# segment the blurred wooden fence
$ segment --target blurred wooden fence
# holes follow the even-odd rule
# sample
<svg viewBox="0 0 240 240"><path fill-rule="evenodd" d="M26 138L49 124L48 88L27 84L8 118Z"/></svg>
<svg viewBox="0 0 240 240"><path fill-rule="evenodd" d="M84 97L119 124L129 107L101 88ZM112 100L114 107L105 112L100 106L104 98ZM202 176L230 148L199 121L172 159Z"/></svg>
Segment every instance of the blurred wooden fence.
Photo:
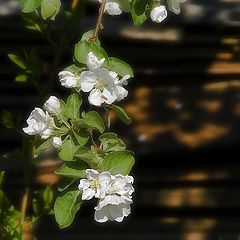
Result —
<svg viewBox="0 0 240 240"><path fill-rule="evenodd" d="M107 239L190 240L239 240L240 228L240 165L239 161L240 129L240 72L239 49L240 1L200 0L187 1L184 6L183 14L179 16L170 16L168 21L160 25L156 25L149 23L139 28L132 26L126 16L114 18L106 17L103 43L111 54L129 62L136 71L136 76L129 85L129 99L124 103L128 112L134 120L132 126L125 126L119 122L114 121L114 127L137 154L137 163L134 173L136 177L136 192L132 216L123 224L109 224L100 226L92 222L92 205L80 211L82 215L76 222L72 231L59 231L53 220L47 219L38 227L39 239L49 240L57 238L64 239ZM31 87L14 83L13 79L16 72L7 60L6 54L36 45L40 54L46 62L46 68L51 67L53 53L40 38L24 30L18 16L5 16L0 18L0 101L1 109L7 109L17 114L23 112L27 115L36 102L35 93ZM1 128L0 143L1 152L8 150L19 143L19 138ZM91 29L95 20L92 14L93 7L90 3L87 17L82 29ZM8 185L13 195L17 195L22 181L12 178ZM65 66L70 59L71 53L65 53L60 66ZM63 93L58 81L54 89L55 93ZM49 169L42 168L42 174L49 174Z"/></svg>

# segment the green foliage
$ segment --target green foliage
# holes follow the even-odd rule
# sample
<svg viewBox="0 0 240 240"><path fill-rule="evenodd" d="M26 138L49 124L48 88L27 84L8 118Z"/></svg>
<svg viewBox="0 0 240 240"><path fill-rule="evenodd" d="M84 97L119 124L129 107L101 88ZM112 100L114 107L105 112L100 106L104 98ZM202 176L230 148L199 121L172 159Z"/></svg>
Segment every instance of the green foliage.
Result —
<svg viewBox="0 0 240 240"><path fill-rule="evenodd" d="M88 141L90 137L90 135L88 131L84 130L79 130L77 133L74 129L72 132L73 132L73 138L77 139L76 140L75 142L81 146L84 146Z"/></svg>
<svg viewBox="0 0 240 240"><path fill-rule="evenodd" d="M89 148L83 147L78 148L78 149L75 154L75 158L83 161L89 165L90 167L94 169L99 167L103 160L97 153L92 150L87 149Z"/></svg>
<svg viewBox="0 0 240 240"><path fill-rule="evenodd" d="M20 212L16 210L14 206L10 206L9 208L5 209L4 213L1 212L0 215L0 224L1 228L0 237L3 239L15 240L22 239L23 233L22 225L20 224L19 223L21 218L21 214Z"/></svg>
<svg viewBox="0 0 240 240"><path fill-rule="evenodd" d="M103 121L100 115L95 111L90 111L86 113L83 117L83 123L89 128L95 129L99 131L101 133L103 133L105 129L105 126Z"/></svg>
<svg viewBox="0 0 240 240"><path fill-rule="evenodd" d="M58 224L61 229L65 228L71 225L77 212L80 208L82 204L81 195L80 191L77 189L70 188L60 193L55 202L54 207L54 211L56 220Z"/></svg>
<svg viewBox="0 0 240 240"><path fill-rule="evenodd" d="M74 161L74 155L78 148L78 147L74 141L70 138L70 139L65 140L62 145L59 153L59 157L64 161Z"/></svg>
<svg viewBox="0 0 240 240"><path fill-rule="evenodd" d="M114 110L115 112L121 120L123 122L128 125L131 124L132 120L131 119L124 110L124 109L120 107L113 104L109 105L106 106Z"/></svg>
<svg viewBox="0 0 240 240"><path fill-rule="evenodd" d="M97 44L86 40L80 40L75 46L74 54L75 58L79 63L86 64L87 55L91 52L92 52L100 59L105 58L104 66L106 66L106 68L109 64L108 56L105 50Z"/></svg>
<svg viewBox="0 0 240 240"><path fill-rule="evenodd" d="M110 171L113 175L117 174L128 175L130 172L135 162L135 160L131 151L115 151L117 152L113 152L104 157L102 169L106 171Z"/></svg>
<svg viewBox="0 0 240 240"><path fill-rule="evenodd" d="M125 144L122 140L117 137L117 134L113 133L103 133L99 138L99 139L101 142L102 150L106 153L114 152L117 151L121 151L126 149L126 145Z"/></svg>
<svg viewBox="0 0 240 240"><path fill-rule="evenodd" d="M20 73L16 76L15 81L19 83L24 83L29 82L33 84L40 92L41 88L39 80L43 73L43 64L34 48L33 48L29 51L25 51L23 56L11 53L12 54L8 54L8 57L12 63L16 65L19 69Z"/></svg>
<svg viewBox="0 0 240 240"><path fill-rule="evenodd" d="M55 20L56 17L60 10L61 6L61 1L59 0L42 0L41 5L41 15L44 20L50 19L51 20Z"/></svg>
<svg viewBox="0 0 240 240"><path fill-rule="evenodd" d="M35 11L40 5L42 1L43 0L19 0L22 12L27 13L29 13Z"/></svg>
<svg viewBox="0 0 240 240"><path fill-rule="evenodd" d="M45 189L32 199L32 207L34 214L34 216L32 220L34 222L42 216L47 215L51 215L53 212L53 205L55 198L54 200L54 195L52 187L49 185L47 185Z"/></svg>
<svg viewBox="0 0 240 240"><path fill-rule="evenodd" d="M123 61L114 57L110 57L112 58L109 58L109 69L115 72L119 75L123 77L123 76L130 75L132 77L134 76L133 71L130 65Z"/></svg>
<svg viewBox="0 0 240 240"><path fill-rule="evenodd" d="M27 67L27 63L19 56L15 54L8 54L9 59L21 69L25 70L29 67Z"/></svg>
<svg viewBox="0 0 240 240"><path fill-rule="evenodd" d="M39 154L45 151L51 147L52 145L52 138L50 138L48 139L43 141L39 139L36 142L34 149L34 157L38 157Z"/></svg>
<svg viewBox="0 0 240 240"><path fill-rule="evenodd" d="M85 163L81 161L76 161L74 162L67 162L64 164L58 169L54 172L58 175L67 177L72 178L77 178L77 179L86 177L86 171L87 167Z"/></svg>
<svg viewBox="0 0 240 240"><path fill-rule="evenodd" d="M110 70L115 72L122 77L126 75L130 75L132 77L134 76L133 71L129 64L121 60L114 57L108 57L108 56L105 50L100 46L100 42L98 42L94 43L90 41L92 31L88 32L87 32L85 36L83 36L82 40L78 42L75 46L74 56L77 61L82 64L86 64L87 55L91 52L93 52L95 56L99 59L105 59L103 66Z"/></svg>
<svg viewBox="0 0 240 240"><path fill-rule="evenodd" d="M67 104L66 104L68 111L69 109L68 114L68 116L71 118L79 118L79 115L80 107L82 103L82 99L81 99L79 94L73 94L69 96L67 100Z"/></svg>
<svg viewBox="0 0 240 240"><path fill-rule="evenodd" d="M145 1L139 0L129 0L130 2L131 13L134 25L140 25L144 23L147 19L149 15L149 11L151 8L152 4L154 4L154 1L150 0L143 0Z"/></svg>
<svg viewBox="0 0 240 240"><path fill-rule="evenodd" d="M1 122L3 125L4 126L7 128L13 129L14 127L15 129L15 126L12 114L11 113L7 111L3 111L1 117Z"/></svg>

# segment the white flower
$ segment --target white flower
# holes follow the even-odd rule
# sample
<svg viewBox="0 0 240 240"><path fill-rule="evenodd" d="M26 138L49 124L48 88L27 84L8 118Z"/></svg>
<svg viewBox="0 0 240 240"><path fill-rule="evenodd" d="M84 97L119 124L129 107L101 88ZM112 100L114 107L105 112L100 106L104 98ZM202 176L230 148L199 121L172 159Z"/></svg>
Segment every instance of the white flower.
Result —
<svg viewBox="0 0 240 240"><path fill-rule="evenodd" d="M44 105L44 109L49 113L56 114L56 115L60 113L60 102L57 97L53 96L49 96L51 97L46 101Z"/></svg>
<svg viewBox="0 0 240 240"><path fill-rule="evenodd" d="M110 15L119 15L123 12L122 11L120 8L119 3L116 2L118 1L111 0L107 0L107 2L105 6L105 12L106 12ZM102 0L97 0L101 3L102 3Z"/></svg>
<svg viewBox="0 0 240 240"><path fill-rule="evenodd" d="M106 196L100 200L98 204L95 208L95 215L94 217L96 221L101 223L110 220L108 221L113 221L122 222L124 218L125 217L126 217L131 213L131 209L130 205L132 202L132 194L134 191L134 189L132 185L133 183L133 177L129 176L124 176L119 174L115 176L112 176L112 180L110 184L109 184L106 192Z"/></svg>
<svg viewBox="0 0 240 240"><path fill-rule="evenodd" d="M52 145L56 148L60 148L62 144L62 141L60 137L53 137L53 140Z"/></svg>
<svg viewBox="0 0 240 240"><path fill-rule="evenodd" d="M128 84L127 80L132 77L129 75L124 76L121 80L117 79L116 80L115 85L116 83L116 89L117 101L119 101L125 98L126 96L127 98L128 92L123 86L123 85L127 85Z"/></svg>
<svg viewBox="0 0 240 240"><path fill-rule="evenodd" d="M88 55L87 60L86 62L89 69L93 69L102 67L103 64L105 60L105 58L104 58L100 60L98 60L98 58L93 54L95 53L91 52Z"/></svg>
<svg viewBox="0 0 240 240"><path fill-rule="evenodd" d="M87 66L90 71L82 71L80 78L80 84L82 92L90 92L88 99L90 104L97 106L101 106L104 103L111 104L117 100L121 100L126 97L128 93L122 86L130 76L126 76L119 81L118 74L112 71L107 70L106 68L101 68L104 62L104 58L100 60L91 52L87 55Z"/></svg>
<svg viewBox="0 0 240 240"><path fill-rule="evenodd" d="M109 172L105 172L99 173L95 170L91 169L87 169L86 171L87 175L87 179L81 179L78 187L82 192L82 200L89 200L93 198L93 197L98 198L103 198L105 197L106 189L111 179L111 175Z"/></svg>
<svg viewBox="0 0 240 240"><path fill-rule="evenodd" d="M167 18L167 11L165 6L163 5L153 8L150 14L150 16L153 22L155 22L159 23L163 21L163 20Z"/></svg>
<svg viewBox="0 0 240 240"><path fill-rule="evenodd" d="M26 134L31 135L35 135L39 134L40 135L42 139L46 139L50 136L52 131L52 127L54 126L54 122L52 118L49 116L48 112L45 113L42 109L38 108L35 108L31 113L27 120L28 127L23 128L23 130Z"/></svg>
<svg viewBox="0 0 240 240"><path fill-rule="evenodd" d="M79 76L74 75L72 72L68 71L64 71L66 70L59 72L58 76L59 76L60 81L61 85L67 88L72 88L79 87Z"/></svg>

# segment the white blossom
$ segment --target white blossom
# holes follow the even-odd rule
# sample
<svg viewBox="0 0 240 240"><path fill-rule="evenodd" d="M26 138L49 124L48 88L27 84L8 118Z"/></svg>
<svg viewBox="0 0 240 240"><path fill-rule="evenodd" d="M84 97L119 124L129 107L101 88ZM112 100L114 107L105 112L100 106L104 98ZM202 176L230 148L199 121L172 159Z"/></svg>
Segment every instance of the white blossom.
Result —
<svg viewBox="0 0 240 240"><path fill-rule="evenodd" d="M24 132L29 135L35 135L39 134L40 135L42 139L46 139L50 137L54 123L53 119L49 116L48 112L44 112L41 108L35 108L31 113L27 120L27 122L28 126L24 128L23 129Z"/></svg>
<svg viewBox="0 0 240 240"><path fill-rule="evenodd" d="M93 169L87 169L86 171L87 175L87 179L81 179L78 187L82 192L82 200L89 200L93 198L93 197L98 198L103 198L105 197L106 189L111 179L111 175L109 172L105 172L99 173L95 170Z"/></svg>
<svg viewBox="0 0 240 240"><path fill-rule="evenodd" d="M69 71L64 71L66 70L59 72L58 76L59 76L60 81L61 85L67 88L72 88L79 87L79 76L76 75Z"/></svg>
<svg viewBox="0 0 240 240"><path fill-rule="evenodd" d="M98 60L98 59L91 51L87 57L87 63L88 71L83 71L80 76L80 84L82 92L90 92L88 99L90 104L97 106L101 106L103 103L112 104L114 101L121 100L126 97L128 93L122 86L127 83L125 81L131 77L127 75L120 80L119 81L118 74L112 71L107 70L107 69L102 67L105 59Z"/></svg>
<svg viewBox="0 0 240 240"><path fill-rule="evenodd" d="M165 6L163 5L156 7L151 10L150 16L153 22L155 22L159 23L166 19L167 17L167 11Z"/></svg>
<svg viewBox="0 0 240 240"><path fill-rule="evenodd" d="M98 204L95 208L95 215L94 217L96 221L102 223L108 221L113 221L122 222L124 218L125 217L126 217L131 213L131 209L130 205L132 202L132 194L134 191L134 189L132 185L133 183L133 177L129 176L124 176L119 174L111 177L111 181L106 191L106 195L104 198L100 199Z"/></svg>
<svg viewBox="0 0 240 240"><path fill-rule="evenodd" d="M110 15L119 15L122 13L122 9L121 11L120 6L118 2L113 0L107 0L105 7L105 12L106 12ZM97 0L101 3L102 3L102 0Z"/></svg>
<svg viewBox="0 0 240 240"><path fill-rule="evenodd" d="M90 52L88 55L86 63L88 68L91 69L99 68L102 67L103 64L105 60L105 58L104 58L100 60L98 60L98 59L94 54L93 52Z"/></svg>
<svg viewBox="0 0 240 240"><path fill-rule="evenodd" d="M60 137L53 137L53 140L52 145L56 148L60 148L62 144L62 141Z"/></svg>
<svg viewBox="0 0 240 240"><path fill-rule="evenodd" d="M60 113L60 102L58 98L54 96L50 96L50 98L46 101L44 105L44 109L49 113L54 114L56 115Z"/></svg>

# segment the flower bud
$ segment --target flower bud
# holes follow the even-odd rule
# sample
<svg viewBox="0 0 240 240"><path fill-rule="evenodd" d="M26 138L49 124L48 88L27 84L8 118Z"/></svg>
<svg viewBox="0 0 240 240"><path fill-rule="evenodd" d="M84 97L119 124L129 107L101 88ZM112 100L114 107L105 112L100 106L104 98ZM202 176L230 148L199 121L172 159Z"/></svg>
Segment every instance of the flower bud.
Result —
<svg viewBox="0 0 240 240"><path fill-rule="evenodd" d="M167 11L165 6L163 5L153 8L150 14L150 16L153 22L155 22L159 23L166 19L167 15Z"/></svg>
<svg viewBox="0 0 240 240"><path fill-rule="evenodd" d="M53 140L52 145L56 148L60 148L62 144L62 141L60 137L53 137Z"/></svg>
<svg viewBox="0 0 240 240"><path fill-rule="evenodd" d="M56 115L60 113L60 103L58 99L59 98L54 97L56 96L52 96L45 102L44 106L45 110L50 113L55 114L56 114Z"/></svg>

